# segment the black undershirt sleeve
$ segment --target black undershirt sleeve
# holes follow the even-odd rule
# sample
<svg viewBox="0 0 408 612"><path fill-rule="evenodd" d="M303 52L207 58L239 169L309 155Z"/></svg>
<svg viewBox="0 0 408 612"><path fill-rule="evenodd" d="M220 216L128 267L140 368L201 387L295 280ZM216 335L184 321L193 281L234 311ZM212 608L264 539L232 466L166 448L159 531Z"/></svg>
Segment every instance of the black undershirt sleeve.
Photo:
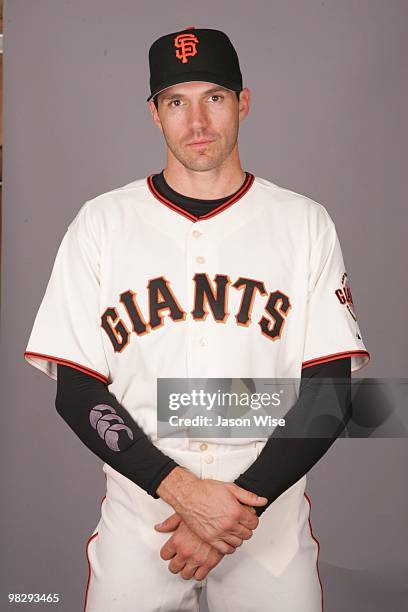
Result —
<svg viewBox="0 0 408 612"><path fill-rule="evenodd" d="M57 364L57 392L55 404L58 413L90 450L114 469L138 485L154 498L159 499L156 490L162 480L179 464L155 446L127 411L109 391L106 384L89 375L68 366Z"/></svg>
<svg viewBox="0 0 408 612"><path fill-rule="evenodd" d="M328 450L344 429L351 415L351 361L349 357L309 367L303 369L298 399L285 416L286 424L284 428L278 427L274 430L258 457L234 482L245 489L267 498L269 503L255 509L258 517L284 492L305 475Z"/></svg>
<svg viewBox="0 0 408 612"><path fill-rule="evenodd" d="M58 413L89 449L110 466L142 488L155 499L159 498L156 491L161 481L179 464L158 449L126 410L109 391L106 384L89 375L70 367L57 364L57 394L55 404ZM315 438L289 438L279 439L279 431L275 430L260 454L251 466L234 481L239 486L268 498L268 504L256 510L259 517L273 501L306 473L330 447L345 426L337 423L331 430L325 425L325 437ZM320 378L329 379L350 377L350 357L303 369L299 398L286 416L285 436L290 436L291 430L299 432L299 419L309 424L312 407L316 423L327 411L327 401L333 401L333 396L322 389L328 386L307 384L309 380ZM340 406L346 416L348 405L344 393L335 388Z"/></svg>

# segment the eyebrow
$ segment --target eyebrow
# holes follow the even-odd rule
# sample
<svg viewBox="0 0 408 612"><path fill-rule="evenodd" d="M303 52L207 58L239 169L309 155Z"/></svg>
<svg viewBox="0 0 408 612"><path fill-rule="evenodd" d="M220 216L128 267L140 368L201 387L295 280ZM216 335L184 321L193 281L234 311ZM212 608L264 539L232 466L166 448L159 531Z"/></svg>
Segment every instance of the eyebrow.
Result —
<svg viewBox="0 0 408 612"><path fill-rule="evenodd" d="M184 98L186 94L174 92L176 93L168 94L164 94L159 98L163 101L168 100L175 98ZM202 95L208 95L208 94L217 92L222 91L224 92L229 91L221 86L218 87L215 87L204 91Z"/></svg>

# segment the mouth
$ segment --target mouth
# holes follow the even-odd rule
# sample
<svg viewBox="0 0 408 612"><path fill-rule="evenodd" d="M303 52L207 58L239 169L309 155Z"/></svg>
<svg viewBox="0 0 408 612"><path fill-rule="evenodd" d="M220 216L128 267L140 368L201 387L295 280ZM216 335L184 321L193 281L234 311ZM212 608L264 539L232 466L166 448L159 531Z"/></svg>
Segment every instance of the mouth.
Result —
<svg viewBox="0 0 408 612"><path fill-rule="evenodd" d="M194 141L190 143L188 143L188 146L195 148L197 148L207 146L214 141L212 140L197 140L199 141Z"/></svg>

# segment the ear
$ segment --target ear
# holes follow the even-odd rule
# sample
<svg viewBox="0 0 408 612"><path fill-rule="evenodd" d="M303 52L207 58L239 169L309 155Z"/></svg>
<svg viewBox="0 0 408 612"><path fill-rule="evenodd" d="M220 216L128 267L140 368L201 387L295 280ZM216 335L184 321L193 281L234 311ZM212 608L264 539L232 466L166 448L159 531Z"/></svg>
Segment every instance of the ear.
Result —
<svg viewBox="0 0 408 612"><path fill-rule="evenodd" d="M250 107L251 95L251 91L246 87L241 90L240 94L239 105L239 120L241 121L248 115Z"/></svg>
<svg viewBox="0 0 408 612"><path fill-rule="evenodd" d="M157 127L163 132L162 127L159 115L155 105L153 101L153 99L150 99L148 103L152 118Z"/></svg>

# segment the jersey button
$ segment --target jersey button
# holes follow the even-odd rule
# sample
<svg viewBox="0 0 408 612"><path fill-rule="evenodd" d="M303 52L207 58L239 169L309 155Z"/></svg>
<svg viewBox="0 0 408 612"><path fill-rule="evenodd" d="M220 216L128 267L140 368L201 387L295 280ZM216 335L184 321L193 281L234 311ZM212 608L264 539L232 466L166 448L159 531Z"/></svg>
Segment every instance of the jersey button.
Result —
<svg viewBox="0 0 408 612"><path fill-rule="evenodd" d="M201 443L200 446L200 450L203 451L207 450L208 446L208 444L206 443Z"/></svg>
<svg viewBox="0 0 408 612"><path fill-rule="evenodd" d="M192 232L192 236L195 238L197 238L202 235L202 232L198 231L199 230L195 230Z"/></svg>
<svg viewBox="0 0 408 612"><path fill-rule="evenodd" d="M208 345L208 339L204 337L202 338L200 338L199 342L202 347L204 347Z"/></svg>
<svg viewBox="0 0 408 612"><path fill-rule="evenodd" d="M209 455L205 457L204 460L207 464L210 464L214 461L214 457L211 455Z"/></svg>
<svg viewBox="0 0 408 612"><path fill-rule="evenodd" d="M196 262L201 264L205 262L205 258L202 256L197 256L196 258Z"/></svg>

